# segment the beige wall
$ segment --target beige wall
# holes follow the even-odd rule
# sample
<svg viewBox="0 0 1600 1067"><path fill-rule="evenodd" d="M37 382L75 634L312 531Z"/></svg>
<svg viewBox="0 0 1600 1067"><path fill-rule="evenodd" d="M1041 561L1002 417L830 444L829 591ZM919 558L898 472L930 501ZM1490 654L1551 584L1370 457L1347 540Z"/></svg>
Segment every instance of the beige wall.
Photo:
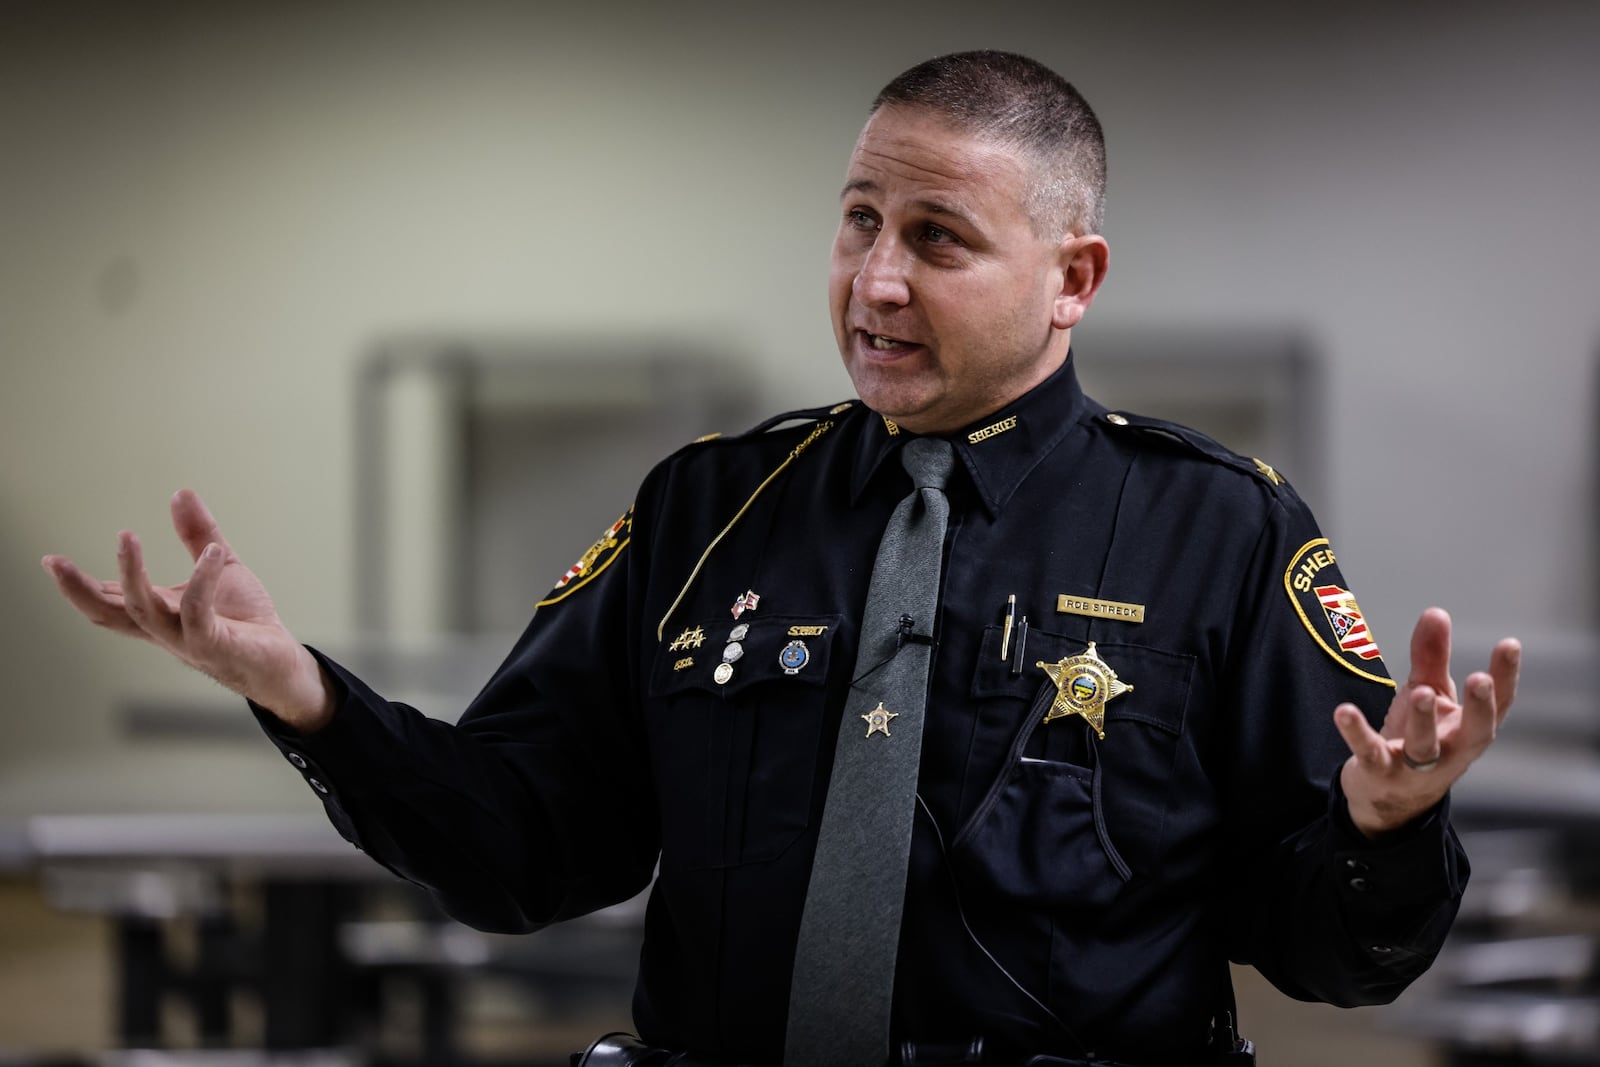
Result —
<svg viewBox="0 0 1600 1067"><path fill-rule="evenodd" d="M70 16L7 6L0 27L0 591L7 613L0 661L9 696L0 723L0 810L67 805L53 762L95 752L121 766L111 710L123 698L213 693L149 652L78 625L36 566L41 553L61 550L107 571L119 526L143 532L159 577L185 569L165 526L165 498L180 485L201 489L303 638L341 642L352 628L352 386L355 363L374 338L413 329L663 335L747 352L774 409L846 395L823 309L823 279L842 165L872 90L903 66L936 51L985 45L1023 49L1067 72L1095 103L1110 133L1112 275L1078 347L1092 361L1095 329L1281 327L1303 336L1326 362L1325 389L1300 401L1336 430L1320 512L1379 631L1396 654L1415 611L1439 600L1470 626L1536 632L1593 620L1596 282L1600 10L1587 5L1361 4L1227 17L1189 5L844 5L765 15L754 4L634 5L145 5ZM237 803L242 757L215 753L210 777L181 783L204 805ZM528 565L558 575L580 544Z"/></svg>

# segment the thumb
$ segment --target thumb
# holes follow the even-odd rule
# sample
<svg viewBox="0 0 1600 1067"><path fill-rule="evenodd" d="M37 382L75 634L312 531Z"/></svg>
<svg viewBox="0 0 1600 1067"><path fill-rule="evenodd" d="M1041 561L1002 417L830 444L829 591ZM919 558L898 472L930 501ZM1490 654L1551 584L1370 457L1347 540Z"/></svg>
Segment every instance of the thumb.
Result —
<svg viewBox="0 0 1600 1067"><path fill-rule="evenodd" d="M183 489L174 494L170 503L172 522L177 535L190 553L192 558L198 561L203 550L209 545L216 544L221 550L224 561L236 558L231 547L223 536L219 526L209 510L193 490Z"/></svg>
<svg viewBox="0 0 1600 1067"><path fill-rule="evenodd" d="M1381 770L1388 766L1390 758L1388 748L1382 736L1370 726L1365 717L1354 704L1345 703L1336 708L1334 714L1336 728L1358 762L1369 769Z"/></svg>
<svg viewBox="0 0 1600 1067"><path fill-rule="evenodd" d="M196 565L180 599L179 614L185 644L195 651L207 650L215 641L215 602L217 590L226 563L224 549L219 543L211 542L198 551Z"/></svg>

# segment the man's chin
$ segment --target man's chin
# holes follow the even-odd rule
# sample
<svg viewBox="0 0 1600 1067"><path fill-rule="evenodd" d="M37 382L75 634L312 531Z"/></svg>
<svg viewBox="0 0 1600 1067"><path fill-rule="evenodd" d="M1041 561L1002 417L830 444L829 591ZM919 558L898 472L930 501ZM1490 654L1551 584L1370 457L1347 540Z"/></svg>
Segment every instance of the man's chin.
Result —
<svg viewBox="0 0 1600 1067"><path fill-rule="evenodd" d="M926 395L926 390L915 388L915 383L904 380L903 376L883 373L883 368L868 366L849 366L848 370L857 395L865 405L886 418L909 429L915 424L925 420L935 398Z"/></svg>
<svg viewBox="0 0 1600 1067"><path fill-rule="evenodd" d="M923 407L887 402L879 404L863 396L863 402L876 413L899 429L918 434L925 434L943 432L936 419L936 414Z"/></svg>

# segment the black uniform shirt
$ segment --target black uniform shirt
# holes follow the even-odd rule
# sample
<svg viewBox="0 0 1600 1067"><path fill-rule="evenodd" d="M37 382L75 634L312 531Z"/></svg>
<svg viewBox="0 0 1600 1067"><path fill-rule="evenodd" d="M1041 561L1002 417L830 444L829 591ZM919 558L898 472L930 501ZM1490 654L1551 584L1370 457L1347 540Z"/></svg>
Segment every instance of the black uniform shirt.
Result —
<svg viewBox="0 0 1600 1067"><path fill-rule="evenodd" d="M1442 809L1377 844L1350 825L1336 776L1348 752L1331 722L1335 705L1351 699L1378 723L1394 693L1360 610L1307 509L1274 472L1182 427L1107 411L1081 394L1070 362L1011 406L950 437L957 455L894 1005L896 1040L985 1039L992 1050L1097 1054L1137 1062L1178 1062L1204 1044L1211 1016L1228 1005L1227 959L1254 964L1289 995L1350 1005L1390 999L1432 961L1453 916L1468 871ZM387 867L430 888L452 914L483 929L526 930L623 900L660 872L651 895L634 1012L641 1035L655 1044L763 1064L780 1059L795 941L878 535L909 484L895 452L911 436L855 401L744 435L692 444L656 466L627 513L541 603L515 649L455 727L387 702L326 658L341 701L331 725L309 739L267 727L322 785L333 824ZM1104 703L1103 739L1078 715L1042 721L1059 689L1040 666L1085 654L1089 646L1129 689ZM1029 628L1003 635L1008 595ZM717 678L736 625L743 654Z"/></svg>

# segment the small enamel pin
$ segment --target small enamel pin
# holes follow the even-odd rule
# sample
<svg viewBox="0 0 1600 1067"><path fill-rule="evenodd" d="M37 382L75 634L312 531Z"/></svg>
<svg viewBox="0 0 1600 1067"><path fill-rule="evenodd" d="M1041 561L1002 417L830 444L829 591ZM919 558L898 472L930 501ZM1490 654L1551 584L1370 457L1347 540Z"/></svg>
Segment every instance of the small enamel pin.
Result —
<svg viewBox="0 0 1600 1067"><path fill-rule="evenodd" d="M1079 655L1062 659L1053 664L1041 661L1035 665L1043 669L1057 687L1058 692L1043 721L1047 722L1073 714L1083 716L1101 739L1105 738L1104 726L1105 704L1111 699L1133 690L1134 686L1121 681L1114 670L1097 654L1094 642L1090 642L1086 650Z"/></svg>
<svg viewBox="0 0 1600 1067"><path fill-rule="evenodd" d="M748 591L735 601L731 609L732 616L737 619L746 611L755 611L761 597L752 591Z"/></svg>
<svg viewBox="0 0 1600 1067"><path fill-rule="evenodd" d="M887 737L891 736L888 728L890 719L898 717L898 713L887 710L881 700L877 707L860 716L869 725L865 736L870 738L874 733L881 733Z"/></svg>
<svg viewBox="0 0 1600 1067"><path fill-rule="evenodd" d="M795 675L809 662L810 654L804 642L800 640L792 640L779 653L779 664L786 675Z"/></svg>

